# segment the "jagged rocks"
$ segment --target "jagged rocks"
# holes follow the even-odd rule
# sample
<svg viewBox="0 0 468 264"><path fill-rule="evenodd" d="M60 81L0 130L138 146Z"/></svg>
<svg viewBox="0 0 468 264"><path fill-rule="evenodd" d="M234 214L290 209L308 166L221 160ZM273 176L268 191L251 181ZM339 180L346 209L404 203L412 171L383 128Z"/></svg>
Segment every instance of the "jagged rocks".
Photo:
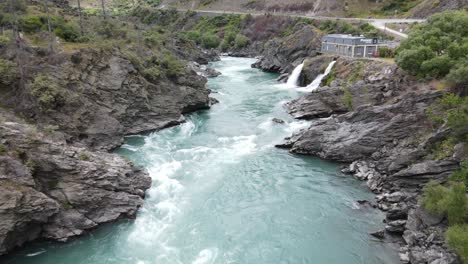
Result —
<svg viewBox="0 0 468 264"><path fill-rule="evenodd" d="M273 39L265 43L260 59L252 65L252 67L261 69L266 71L277 72L291 72L294 64L296 65L301 63L304 57L316 55L321 45L320 40L321 35L311 26L305 26L304 28L285 38L281 39Z"/></svg>
<svg viewBox="0 0 468 264"><path fill-rule="evenodd" d="M310 126L294 134L277 146L289 149L294 153L318 156L325 159L349 163L342 171L364 181L373 192L377 193L377 207L386 212L385 231L389 236L378 232L373 234L376 238L402 236L405 244L400 250L401 263L458 263L456 257L445 245L443 233L446 226L443 218L430 215L418 207L418 197L424 185L430 180L444 182L451 173L458 168L460 162L466 155L465 147L457 146L452 156L444 160L433 160L430 152L434 142L441 141L447 134L446 130L433 131L427 116L426 109L438 98L442 97L442 92L431 89L428 85L419 83L406 76L394 66L379 62L338 59L330 86L322 87L287 104L288 110L295 118L313 120ZM345 90L349 96L347 103L344 96ZM305 67L306 71L314 72ZM320 60L313 58L319 64Z"/></svg>
<svg viewBox="0 0 468 264"><path fill-rule="evenodd" d="M33 51L28 55L32 58L29 72L34 73L40 66L42 74L46 74L51 82L55 83L59 87L64 99L60 107L51 111L42 111L38 101L28 93L29 89L11 89L17 93L8 93L0 95L2 100L26 116L30 117L42 127L51 125L58 126L60 131L65 133L69 142L76 143L83 143L95 150L109 150L118 147L122 142L122 136L156 130L179 124L184 121L183 114L210 107L209 91L206 87L206 78L198 75L192 70L187 68L175 76L167 77L161 77L156 80L149 78L130 61L127 56L118 50L85 49L71 55L58 54L54 65L44 61ZM60 71L55 70L60 66Z"/></svg>
<svg viewBox="0 0 468 264"><path fill-rule="evenodd" d="M0 143L7 148L0 158L0 255L24 243L41 237L64 241L100 224L116 220L123 217L134 217L138 209L142 204L145 191L151 186L151 180L146 172L138 168L118 155L101 152L92 152L84 148L71 146L51 134L45 134L0 109L0 117L8 121L0 123Z"/></svg>

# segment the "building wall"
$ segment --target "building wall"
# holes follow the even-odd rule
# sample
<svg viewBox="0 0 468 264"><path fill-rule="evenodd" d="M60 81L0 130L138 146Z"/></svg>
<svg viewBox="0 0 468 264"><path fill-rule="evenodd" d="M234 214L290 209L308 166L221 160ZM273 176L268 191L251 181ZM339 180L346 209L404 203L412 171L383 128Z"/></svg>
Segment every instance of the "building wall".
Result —
<svg viewBox="0 0 468 264"><path fill-rule="evenodd" d="M354 57L360 58L365 57L370 58L368 57L373 57L376 50L378 50L379 45L355 45L339 44L326 42L322 42L322 50L321 48L322 53L331 54L335 54L343 56ZM354 54L353 51L353 47L354 49Z"/></svg>

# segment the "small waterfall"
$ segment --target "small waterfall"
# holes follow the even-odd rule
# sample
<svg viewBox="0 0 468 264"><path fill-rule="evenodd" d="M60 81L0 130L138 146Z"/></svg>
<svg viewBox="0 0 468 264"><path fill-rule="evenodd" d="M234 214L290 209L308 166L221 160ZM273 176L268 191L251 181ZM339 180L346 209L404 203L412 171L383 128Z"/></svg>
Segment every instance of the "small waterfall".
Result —
<svg viewBox="0 0 468 264"><path fill-rule="evenodd" d="M298 85L298 80L302 71L304 64L305 63L302 63L296 67L291 74L287 81L287 86L290 87L297 87Z"/></svg>
<svg viewBox="0 0 468 264"><path fill-rule="evenodd" d="M323 74L319 74L312 83L307 86L307 87L300 89L301 91L310 92L317 89L320 85L322 81L331 71L336 61L332 61L328 66Z"/></svg>

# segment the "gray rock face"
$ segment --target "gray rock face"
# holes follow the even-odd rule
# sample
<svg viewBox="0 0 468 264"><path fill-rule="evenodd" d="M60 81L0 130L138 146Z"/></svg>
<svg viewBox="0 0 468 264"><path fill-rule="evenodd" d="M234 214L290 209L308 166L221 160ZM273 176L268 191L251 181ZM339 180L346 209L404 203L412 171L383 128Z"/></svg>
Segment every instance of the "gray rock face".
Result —
<svg viewBox="0 0 468 264"><path fill-rule="evenodd" d="M345 92L349 92L349 94L352 98L351 105L353 109L366 105L379 105L388 101L388 93L392 92L392 98L405 92L405 86L409 84L405 80L401 73L394 65L383 62L376 62L365 64L361 61L343 58L339 58L332 70L332 74L335 79L331 84L331 87L321 87L315 91L292 101L287 104L288 110L290 114L299 119L308 119L328 117L334 114L341 114L350 111L350 106L345 104ZM323 72L333 58L320 56L310 59L306 59L304 68L301 75L302 85L305 86L311 83L317 75Z"/></svg>
<svg viewBox="0 0 468 264"><path fill-rule="evenodd" d="M54 136L39 132L34 128L0 109L0 117L7 122L0 123L0 143L7 148L6 152L0 155L0 254L3 254L15 247L40 237L64 241L102 223L110 222L123 217L134 217L138 209L142 204L145 191L151 186L151 180L147 173L115 154L89 151L85 148L71 146Z"/></svg>
<svg viewBox="0 0 468 264"><path fill-rule="evenodd" d="M303 58L310 56L315 56L320 46L320 36L313 27L307 26L299 30L290 36L280 39L272 39L265 44L262 52L261 53L261 57L257 62L252 65L252 67L261 69L266 71L277 72L291 72L294 66L300 64Z"/></svg>
<svg viewBox="0 0 468 264"><path fill-rule="evenodd" d="M429 92L424 95L409 94L400 101L394 104L375 106L363 106L355 111L333 118L315 121L310 128L300 133L293 136L291 140L291 151L295 153L314 155L327 159L348 162L366 158L374 155L380 158L392 153L383 153L382 150L386 147L394 147L406 139L410 135L415 135L429 125L423 121L425 118L425 108L437 98L440 96L440 92Z"/></svg>
<svg viewBox="0 0 468 264"><path fill-rule="evenodd" d="M40 111L37 99L30 95L27 90L18 89L18 93L3 95L2 99L42 126L54 125L67 135L68 142L81 142L96 150L109 150L119 146L124 135L140 133L160 129L179 124L184 121L183 114L210 107L209 90L205 87L206 79L188 68L176 76L162 77L156 80L146 79L140 71L118 50L109 51L86 49L70 56L64 55L58 55L56 64L52 64L31 53L31 67L28 71L34 73L38 68L60 87L65 97L63 104L52 111Z"/></svg>
<svg viewBox="0 0 468 264"><path fill-rule="evenodd" d="M370 61L364 62L339 59L334 74L330 87L322 87L317 90L287 104L289 112L296 118L313 120L310 127L294 134L279 146L287 148L294 153L318 156L327 159L350 163L343 171L352 174L358 179L365 181L372 191L379 194L377 198L377 207L386 212L385 232L402 236L405 242L400 249L401 263L459 263L457 257L446 247L443 234L446 227L444 219L439 217L430 215L418 206L418 196L429 179L444 182L451 173L459 167L459 163L467 155L458 145L453 156L444 160L433 160L430 151L432 144L443 138L447 131L433 131L427 117L426 110L436 99L442 97L442 92L431 89L427 86L410 79L394 67L385 63ZM345 89L351 98L352 108L346 104L343 96ZM309 63L317 65L311 68L319 68L324 59L313 59ZM377 237L384 237L378 232ZM311 71L306 68L306 73Z"/></svg>

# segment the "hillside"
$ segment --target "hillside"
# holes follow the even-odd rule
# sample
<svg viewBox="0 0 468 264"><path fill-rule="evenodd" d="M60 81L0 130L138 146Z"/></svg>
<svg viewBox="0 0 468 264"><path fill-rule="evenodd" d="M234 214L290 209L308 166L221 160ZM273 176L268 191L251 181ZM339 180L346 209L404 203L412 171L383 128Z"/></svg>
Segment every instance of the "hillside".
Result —
<svg viewBox="0 0 468 264"><path fill-rule="evenodd" d="M426 17L437 12L460 9L466 7L467 4L462 0L449 0L445 1L431 0L392 0L388 1L374 0L304 0L241 0L237 1L223 0L161 0L159 5L166 6L175 6L179 8L220 10L235 11L279 12L292 13L301 13L313 15L339 16L354 17L390 17L394 16L405 17Z"/></svg>

